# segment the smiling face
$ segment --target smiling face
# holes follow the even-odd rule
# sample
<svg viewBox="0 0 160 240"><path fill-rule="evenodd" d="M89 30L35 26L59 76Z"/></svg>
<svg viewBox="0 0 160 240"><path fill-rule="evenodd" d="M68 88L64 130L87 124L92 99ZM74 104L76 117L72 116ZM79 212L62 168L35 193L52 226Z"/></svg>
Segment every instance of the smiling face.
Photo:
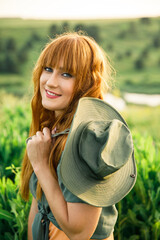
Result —
<svg viewBox="0 0 160 240"><path fill-rule="evenodd" d="M73 115L80 97L85 97L89 96L91 97L102 98L102 94L101 83L104 78L104 58L103 54L101 50L95 42L91 38L72 33L74 34L69 34L63 35L55 39L46 45L39 58L33 73L34 89L34 111L38 114L38 109L41 109L41 116L46 122L46 118L46 113L45 109L52 111L55 111L56 115L62 114L62 119L68 114ZM41 97L43 101L38 101ZM63 111L66 110L66 113ZM63 116L64 112L65 116Z"/></svg>
<svg viewBox="0 0 160 240"><path fill-rule="evenodd" d="M44 108L48 110L55 111L55 115L57 116L65 110L65 109L68 105L72 96L75 83L75 77L68 73L63 70L63 67L58 68L44 67L44 68L40 77L40 91L42 99L42 104Z"/></svg>

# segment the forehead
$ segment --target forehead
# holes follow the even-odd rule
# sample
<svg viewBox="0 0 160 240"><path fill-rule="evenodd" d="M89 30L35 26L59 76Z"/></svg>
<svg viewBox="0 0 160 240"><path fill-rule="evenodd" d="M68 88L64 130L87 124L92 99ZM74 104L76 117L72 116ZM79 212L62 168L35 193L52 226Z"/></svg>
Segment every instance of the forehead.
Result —
<svg viewBox="0 0 160 240"><path fill-rule="evenodd" d="M50 67L59 69L61 68L66 71L71 73L73 75L78 77L78 75L82 75L83 71L89 71L91 66L92 60L92 53L90 48L86 41L80 39L76 39L72 38L74 39L59 39L55 40L52 42L44 49L42 61L42 66L50 66Z"/></svg>
<svg viewBox="0 0 160 240"><path fill-rule="evenodd" d="M77 65L75 59L76 57L74 56L75 52L70 51L70 55L69 53L65 48L63 49L54 49L50 48L49 50L44 53L43 61L42 62L42 66L47 66L61 70L69 71L75 74L77 70Z"/></svg>

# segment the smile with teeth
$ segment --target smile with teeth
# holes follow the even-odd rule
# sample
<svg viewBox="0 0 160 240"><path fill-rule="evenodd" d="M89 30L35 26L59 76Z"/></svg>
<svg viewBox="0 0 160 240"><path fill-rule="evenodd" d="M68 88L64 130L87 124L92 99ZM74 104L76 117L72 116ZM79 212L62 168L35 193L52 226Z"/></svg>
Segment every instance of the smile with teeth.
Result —
<svg viewBox="0 0 160 240"><path fill-rule="evenodd" d="M54 96L60 96L58 95L47 91L48 94Z"/></svg>
<svg viewBox="0 0 160 240"><path fill-rule="evenodd" d="M54 93L47 90L46 89L47 94L51 96L61 96L58 94Z"/></svg>

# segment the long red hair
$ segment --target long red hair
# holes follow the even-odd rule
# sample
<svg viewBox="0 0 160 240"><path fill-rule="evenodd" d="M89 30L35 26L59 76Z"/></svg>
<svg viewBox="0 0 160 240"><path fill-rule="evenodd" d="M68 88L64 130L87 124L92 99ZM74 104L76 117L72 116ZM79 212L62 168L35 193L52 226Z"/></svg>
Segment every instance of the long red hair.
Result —
<svg viewBox="0 0 160 240"><path fill-rule="evenodd" d="M51 129L58 125L58 131L62 131L65 129L70 127L78 102L81 97L93 97L103 99L103 90L107 91L108 83L111 78L112 70L113 70L107 57L103 50L100 47L93 39L80 33L66 33L59 36L46 45L39 58L33 72L34 94L31 104L32 110L32 120L30 128L29 136L35 135L37 131L41 131L45 126ZM63 63L64 70L75 76L76 80L73 93L68 106L62 114L56 118L54 112L45 109L42 105L42 101L40 91L40 77L43 69L46 67L58 68L60 66L60 62ZM22 196L27 201L29 197L29 182L33 169L31 165L26 152L22 163L21 180L21 185L20 189ZM57 137L49 158L49 165L52 172L56 178L56 170L60 157L65 145L67 137L66 135L62 135ZM41 197L42 190L40 185L38 182L37 189L37 199Z"/></svg>

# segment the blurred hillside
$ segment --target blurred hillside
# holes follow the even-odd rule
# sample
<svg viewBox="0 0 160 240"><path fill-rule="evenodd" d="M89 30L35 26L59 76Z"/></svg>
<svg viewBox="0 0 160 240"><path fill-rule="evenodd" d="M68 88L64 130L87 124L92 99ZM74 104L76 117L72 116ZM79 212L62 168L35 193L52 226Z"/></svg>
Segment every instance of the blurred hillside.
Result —
<svg viewBox="0 0 160 240"><path fill-rule="evenodd" d="M0 130L0 221L0 239L6 240L11 239L26 239L27 229L27 221L30 205L30 201L26 204L21 198L19 194L20 168L26 145L26 139L29 133L31 118L31 111L29 103L32 90L31 79L32 70L37 59L42 49L49 39L62 32L82 29L95 39L105 50L108 54L117 73L115 87L113 91L115 99L127 92L133 93L160 94L160 18L140 18L142 19L75 21L28 20L16 19L0 19ZM151 239L158 240L160 239L160 161L159 121L160 117L160 105L151 107L143 105L126 104L121 98L122 104L125 104L125 110L121 109L121 114L125 119L132 133L134 143L135 157L137 164L137 182L132 192L122 201L117 206L119 214L118 220L115 229L115 239L132 240L147 240ZM111 104L115 101L112 97ZM116 109L118 105L116 101L115 105Z"/></svg>
<svg viewBox="0 0 160 240"><path fill-rule="evenodd" d="M143 18L139 19L104 20L73 20L69 21L37 20L9 19L0 19L0 88L10 93L21 96L31 91L30 83L32 70L41 50L50 38L54 38L55 35L66 31L71 31L82 30L92 37L102 46L109 56L111 60L111 62L117 73L116 78L115 88L117 88L122 92L160 94L160 18Z"/></svg>

